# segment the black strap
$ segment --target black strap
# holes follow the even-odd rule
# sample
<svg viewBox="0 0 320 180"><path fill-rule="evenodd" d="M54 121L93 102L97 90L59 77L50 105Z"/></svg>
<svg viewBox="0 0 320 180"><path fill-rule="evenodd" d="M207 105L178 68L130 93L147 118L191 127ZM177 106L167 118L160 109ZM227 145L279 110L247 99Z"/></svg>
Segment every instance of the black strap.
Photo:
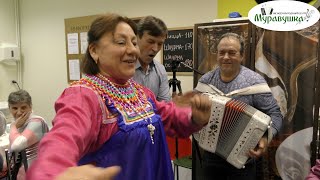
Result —
<svg viewBox="0 0 320 180"><path fill-rule="evenodd" d="M198 155L201 168L202 166L202 156L201 155L199 146L193 135L192 134L193 140L194 141L192 141L194 145L196 151L196 155Z"/></svg>

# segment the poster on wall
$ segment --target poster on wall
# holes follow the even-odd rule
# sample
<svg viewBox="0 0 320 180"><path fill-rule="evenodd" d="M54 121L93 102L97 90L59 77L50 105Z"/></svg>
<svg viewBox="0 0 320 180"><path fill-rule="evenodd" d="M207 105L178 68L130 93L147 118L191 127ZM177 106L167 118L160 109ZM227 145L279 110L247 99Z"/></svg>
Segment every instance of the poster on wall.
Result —
<svg viewBox="0 0 320 180"><path fill-rule="evenodd" d="M67 44L68 54L79 54L78 39L78 33L70 33L68 34L67 35Z"/></svg>
<svg viewBox="0 0 320 180"><path fill-rule="evenodd" d="M80 70L80 65L79 61L80 63L79 59L70 59L69 61L69 65L68 70L69 68L69 74L70 80L80 80L80 75L81 77Z"/></svg>

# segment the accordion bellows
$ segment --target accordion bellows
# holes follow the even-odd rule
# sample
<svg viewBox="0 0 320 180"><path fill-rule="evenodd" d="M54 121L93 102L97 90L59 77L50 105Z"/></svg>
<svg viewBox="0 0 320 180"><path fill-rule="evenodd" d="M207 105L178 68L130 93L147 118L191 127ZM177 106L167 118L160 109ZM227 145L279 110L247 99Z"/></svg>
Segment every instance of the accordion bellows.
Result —
<svg viewBox="0 0 320 180"><path fill-rule="evenodd" d="M249 157L248 154L250 149L254 149L268 128L270 128L271 118L267 115L251 106L244 103L243 102L226 97L208 93L203 93L209 96L209 97L212 102L211 115L208 124L195 135L200 147L210 152L217 154L223 158L238 169L243 168Z"/></svg>

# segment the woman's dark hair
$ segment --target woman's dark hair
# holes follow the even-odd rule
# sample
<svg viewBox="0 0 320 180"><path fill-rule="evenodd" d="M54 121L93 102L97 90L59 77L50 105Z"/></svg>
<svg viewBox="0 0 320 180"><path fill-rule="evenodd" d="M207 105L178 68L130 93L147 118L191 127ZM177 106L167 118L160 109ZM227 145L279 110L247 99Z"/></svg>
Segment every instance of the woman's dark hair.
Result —
<svg viewBox="0 0 320 180"><path fill-rule="evenodd" d="M143 35L145 31L148 32L149 35L157 37L158 36L166 35L168 34L168 30L166 24L160 19L153 16L146 16L139 21L137 25L138 27L138 35L140 39Z"/></svg>
<svg viewBox="0 0 320 180"><path fill-rule="evenodd" d="M132 20L126 17L111 13L109 14L101 15L101 16L95 19L92 23L88 32L88 45L93 44L98 42L106 33L113 32L118 24L121 22L127 23L133 30L136 35L137 35L137 28L136 23ZM81 68L83 73L93 75L97 74L99 71L99 69L93 58L91 56L89 50L89 46L88 46L84 58L81 63Z"/></svg>
<svg viewBox="0 0 320 180"><path fill-rule="evenodd" d="M30 107L32 104L32 99L30 95L27 91L21 89L21 90L16 91L9 94L8 98L8 102L9 106L12 105L19 103L25 103L29 105Z"/></svg>

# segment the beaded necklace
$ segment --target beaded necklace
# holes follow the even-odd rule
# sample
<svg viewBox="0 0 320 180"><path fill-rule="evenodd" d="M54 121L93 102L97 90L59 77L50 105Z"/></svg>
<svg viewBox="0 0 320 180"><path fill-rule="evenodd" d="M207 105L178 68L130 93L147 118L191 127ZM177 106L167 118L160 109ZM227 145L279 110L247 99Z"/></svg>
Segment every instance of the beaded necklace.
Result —
<svg viewBox="0 0 320 180"><path fill-rule="evenodd" d="M125 90L120 90L117 86L106 77L99 73L98 72L97 77L110 84L116 92L118 94L122 97L119 98L121 98L125 101L127 106L137 114L146 122L148 123L147 128L149 132L152 143L153 144L154 144L154 140L153 136L156 129L154 125L152 124L152 120L148 114L148 113L144 107L145 107L138 96L138 98L136 98L138 105L139 109L144 111L146 115L147 118L144 117L140 112L141 111L137 111L133 104L134 102L127 97L128 96L123 94L129 94L126 92L123 91ZM129 82L130 91L131 91L134 93L136 93L135 89L131 81L127 81ZM146 101L145 103L147 103Z"/></svg>
<svg viewBox="0 0 320 180"><path fill-rule="evenodd" d="M97 92L107 106L113 104L121 112L125 119L125 123L131 124L140 119L144 120L144 118L141 118L136 112L132 110L132 107L128 105L128 104L121 96L121 95L114 91L114 87L109 83L94 75L85 74L79 81L75 81L71 83L71 86L77 86L77 85L90 87L93 90ZM152 106L148 101L146 95L141 87L142 86L132 82L133 88L130 85L129 80L126 84L122 85L115 84L120 90L127 98L133 104L134 108L140 112L144 112L145 109L151 117L154 112ZM114 118L116 113L107 111L106 109L106 116L109 118ZM143 107L140 107L138 103L138 98L141 100ZM143 114L145 118L148 114Z"/></svg>

